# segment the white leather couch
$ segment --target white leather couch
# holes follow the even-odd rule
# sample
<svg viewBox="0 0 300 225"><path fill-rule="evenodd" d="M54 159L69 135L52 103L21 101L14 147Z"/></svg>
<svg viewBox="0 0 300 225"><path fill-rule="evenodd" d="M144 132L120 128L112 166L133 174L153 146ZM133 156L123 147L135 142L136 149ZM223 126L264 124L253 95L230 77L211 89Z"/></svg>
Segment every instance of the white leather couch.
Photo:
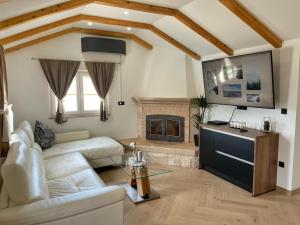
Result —
<svg viewBox="0 0 300 225"><path fill-rule="evenodd" d="M52 148L42 151L39 145L34 142L32 130L28 122L22 122L12 136L13 142L11 145L8 155L1 167L0 188L0 225L90 225L123 225L123 200L125 195L125 191L122 187L116 186L106 186L99 176L95 173L89 163L99 159L103 159L110 154L114 154L110 148L104 150L100 153L102 147L96 146L96 139L90 142L86 133L84 140L78 141L85 135L82 133L73 135L69 134L64 134L57 139L59 143L55 144ZM103 146L113 143L110 138L101 138L97 141L103 140ZM74 136L78 136L75 141ZM64 142L67 140L73 142ZM123 148L119 150L122 152Z"/></svg>

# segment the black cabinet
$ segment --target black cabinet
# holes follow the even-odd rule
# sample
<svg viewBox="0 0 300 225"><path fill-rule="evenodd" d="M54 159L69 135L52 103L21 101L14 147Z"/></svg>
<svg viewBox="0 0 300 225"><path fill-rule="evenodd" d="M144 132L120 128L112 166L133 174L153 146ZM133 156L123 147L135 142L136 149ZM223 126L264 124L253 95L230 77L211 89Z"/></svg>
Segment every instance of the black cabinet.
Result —
<svg viewBox="0 0 300 225"><path fill-rule="evenodd" d="M264 156L264 152L268 151L277 153L277 145L275 150L273 146L267 146L263 145L266 138L273 137L274 135L267 136L262 134L258 136L263 141L257 142L257 136L237 135L235 131L230 133L231 129L227 127L223 130L219 128L214 130L210 127L202 127L200 130L200 156L199 158L201 167L206 170L252 193L255 195L268 191L276 187L273 181L273 177L270 186L268 178L264 178L254 175L258 173L260 168L266 168L270 170L265 173L274 174L274 165L271 172L270 167L262 166L258 165L256 173L255 172L255 159L256 143L263 143L258 145L263 149L261 151ZM266 164L271 163L275 163L266 158ZM259 187L264 184L267 187ZM278 134L277 136L277 143L278 141ZM275 173L276 171L276 165L275 167ZM277 154L276 159L277 161Z"/></svg>

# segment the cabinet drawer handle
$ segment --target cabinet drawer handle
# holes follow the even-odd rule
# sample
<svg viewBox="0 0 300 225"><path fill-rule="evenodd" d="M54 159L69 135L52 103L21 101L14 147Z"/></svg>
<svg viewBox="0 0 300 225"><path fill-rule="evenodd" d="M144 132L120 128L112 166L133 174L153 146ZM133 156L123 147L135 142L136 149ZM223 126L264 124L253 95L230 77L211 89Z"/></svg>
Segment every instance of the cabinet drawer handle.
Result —
<svg viewBox="0 0 300 225"><path fill-rule="evenodd" d="M255 164L251 162L240 158L234 156L223 152L221 151L216 150L216 154L217 153L221 155L225 156L229 158L234 159L241 162L248 164L253 166Z"/></svg>

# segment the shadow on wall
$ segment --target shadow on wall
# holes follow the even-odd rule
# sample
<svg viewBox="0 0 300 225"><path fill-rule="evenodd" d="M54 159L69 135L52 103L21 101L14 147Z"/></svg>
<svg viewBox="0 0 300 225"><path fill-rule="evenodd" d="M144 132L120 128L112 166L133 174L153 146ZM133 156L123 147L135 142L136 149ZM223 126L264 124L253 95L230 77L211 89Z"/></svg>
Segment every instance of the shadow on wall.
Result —
<svg viewBox="0 0 300 225"><path fill-rule="evenodd" d="M196 77L195 71L193 65L193 61L191 57L186 56L185 58L186 74L186 83L187 97L195 97L197 94L196 90L196 86L194 85L198 85L195 80L195 75Z"/></svg>
<svg viewBox="0 0 300 225"><path fill-rule="evenodd" d="M299 119L300 111L300 87L300 78L298 81L298 92L297 97L298 95L297 104L297 114L296 123L295 142L293 168L292 191L293 190L298 190L300 187L300 172L299 174L300 168L300 147L299 149L300 142L300 138L299 140L300 134L300 117ZM299 64L299 66L298 71L299 71L298 75L300 76L300 57L298 58Z"/></svg>
<svg viewBox="0 0 300 225"><path fill-rule="evenodd" d="M290 89L291 85L292 69L292 65L294 52L294 48L292 47L288 47L286 48L278 49L273 51L274 79L275 101L276 108L285 108L287 107L289 95L288 90ZM279 90L287 90L286 94L280 92L282 91Z"/></svg>

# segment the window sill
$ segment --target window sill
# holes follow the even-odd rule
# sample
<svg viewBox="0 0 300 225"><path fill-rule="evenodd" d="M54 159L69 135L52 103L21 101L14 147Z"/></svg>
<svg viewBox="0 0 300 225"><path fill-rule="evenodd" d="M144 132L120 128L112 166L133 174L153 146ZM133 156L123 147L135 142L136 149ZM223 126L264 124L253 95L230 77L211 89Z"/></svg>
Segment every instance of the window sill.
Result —
<svg viewBox="0 0 300 225"><path fill-rule="evenodd" d="M100 113L86 113L84 114L71 114L67 115L67 118L74 118L89 117L99 117L100 115ZM49 119L55 119L55 116L49 116L48 120Z"/></svg>

